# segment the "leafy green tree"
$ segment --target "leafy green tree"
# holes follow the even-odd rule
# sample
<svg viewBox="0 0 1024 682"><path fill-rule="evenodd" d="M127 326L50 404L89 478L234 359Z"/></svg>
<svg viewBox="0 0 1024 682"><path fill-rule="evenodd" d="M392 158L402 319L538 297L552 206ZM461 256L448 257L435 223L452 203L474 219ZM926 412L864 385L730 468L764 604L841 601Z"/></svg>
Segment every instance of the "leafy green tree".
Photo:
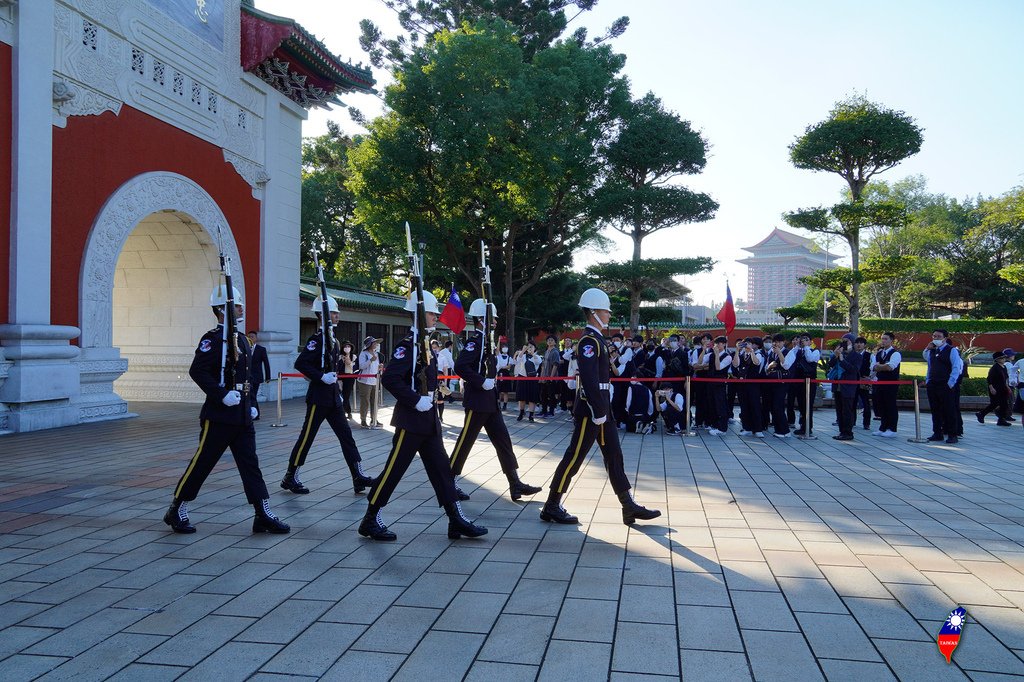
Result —
<svg viewBox="0 0 1024 682"><path fill-rule="evenodd" d="M333 280L353 286L393 292L402 291L401 285L393 276L398 263L392 250L382 249L355 216L356 195L346 186L349 177L348 154L355 144L351 138L343 134L336 123L328 122L328 134L304 140L302 151L303 164L301 198L301 263L306 274L313 274L312 249L317 249L326 271Z"/></svg>
<svg viewBox="0 0 1024 682"><path fill-rule="evenodd" d="M629 237L633 243L631 265L634 273L623 280L630 293L630 324L633 329L639 324L639 312L643 283L652 267L664 281L676 275L693 274L684 270L672 273L664 271L671 259L659 259L654 265L646 265L642 259L642 241L655 232L687 223L705 221L712 218L719 205L707 195L673 183L682 176L701 172L706 164L707 145L699 133L673 112L665 110L660 99L649 93L625 110L616 137L608 149L607 179L594 195L595 213L602 223ZM621 264L609 263L610 268L621 268Z"/></svg>
<svg viewBox="0 0 1024 682"><path fill-rule="evenodd" d="M714 261L708 257L686 258L643 259L638 262L631 261L599 263L588 268L587 274L610 292L613 304L613 318L628 317L629 328L636 329L640 323L639 301L652 302L668 298L682 298L690 291L672 278L680 274L695 274L713 269Z"/></svg>
<svg viewBox="0 0 1024 682"><path fill-rule="evenodd" d="M442 32L402 64L384 95L389 111L371 123L368 134L350 154L352 176L348 186L357 198L356 215L381 244L404 244L403 223L407 220L428 245L427 281L457 281L479 294L479 243L483 239L490 248L495 271L496 295L504 296L504 315L510 336L516 336L517 305L549 269L569 266L572 252L599 239L599 229L592 215L592 198L602 176L609 128L628 101L628 85L618 74L625 61L605 46L585 47L574 41L558 42L525 60L521 42L508 24L496 22Z"/></svg>
<svg viewBox="0 0 1024 682"><path fill-rule="evenodd" d="M783 318L783 328L788 328L789 324L796 320L808 320L812 319L817 311L809 306L803 304L799 304L794 306L780 307L775 309L774 312Z"/></svg>
<svg viewBox="0 0 1024 682"><path fill-rule="evenodd" d="M834 234L844 238L850 246L851 266L850 327L856 334L860 313L860 286L862 279L855 274L860 270L861 231L871 226L891 225L901 220L902 207L890 202L866 204L862 200L863 191L872 177L891 168L919 151L923 142L922 131L905 112L885 108L860 96L854 96L836 104L826 120L810 126L790 147L790 159L796 168L835 173L846 181L850 192L851 201L838 204L830 208L808 208L785 214L787 224L815 232Z"/></svg>
<svg viewBox="0 0 1024 682"><path fill-rule="evenodd" d="M522 50L522 57L529 61L540 51L549 47L564 33L570 22L584 12L592 10L599 0L384 0L384 4L396 12L400 26L405 34L387 38L371 20L360 21L360 44L374 66L381 67L387 62L395 66L402 65L417 48L430 42L433 37L445 31L453 31L466 24L473 25L483 21L501 20L516 30ZM604 33L591 43L597 44L622 34L629 25L629 17L619 17ZM572 37L581 44L587 39L586 28L579 28ZM566 12L574 7L576 11L572 18Z"/></svg>

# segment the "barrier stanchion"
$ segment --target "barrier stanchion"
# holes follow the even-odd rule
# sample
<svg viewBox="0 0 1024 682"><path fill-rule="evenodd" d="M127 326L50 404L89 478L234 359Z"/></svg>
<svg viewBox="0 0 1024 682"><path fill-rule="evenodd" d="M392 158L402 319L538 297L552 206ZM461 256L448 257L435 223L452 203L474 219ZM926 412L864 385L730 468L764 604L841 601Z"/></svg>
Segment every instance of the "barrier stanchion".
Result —
<svg viewBox="0 0 1024 682"><path fill-rule="evenodd" d="M697 435L696 431L692 429L691 420L691 377L687 376L685 379L685 406L684 429L681 435L685 437L693 437Z"/></svg>
<svg viewBox="0 0 1024 682"><path fill-rule="evenodd" d="M270 425L272 427L283 427L288 425L282 421L282 408L283 386L283 374L278 371L277 382L277 417L275 422Z"/></svg>
<svg viewBox="0 0 1024 682"><path fill-rule="evenodd" d="M797 438L803 440L817 440L817 438L813 433L813 421L812 414L814 406L813 400L811 394L811 378L804 378L804 390L805 394L803 422L804 435L798 435Z"/></svg>
<svg viewBox="0 0 1024 682"><path fill-rule="evenodd" d="M920 418L920 407L919 384L918 379L914 379L913 383L914 389L914 404L915 426L915 437L906 439L912 443L924 443L928 442L927 439L922 438Z"/></svg>

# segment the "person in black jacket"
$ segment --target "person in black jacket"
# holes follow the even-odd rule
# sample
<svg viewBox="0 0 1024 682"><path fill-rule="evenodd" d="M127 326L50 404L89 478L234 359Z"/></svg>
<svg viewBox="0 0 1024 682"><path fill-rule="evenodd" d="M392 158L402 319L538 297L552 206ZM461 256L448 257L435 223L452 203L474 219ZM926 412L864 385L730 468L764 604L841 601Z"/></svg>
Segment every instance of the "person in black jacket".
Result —
<svg viewBox="0 0 1024 682"><path fill-rule="evenodd" d="M473 301L469 309L469 315L474 324L474 330L470 333L465 346L455 362L454 372L463 380L465 419L463 427L451 456L450 463L453 475L457 477L461 475L470 451L475 443L481 429L485 430L496 452L501 468L509 483L510 497L517 501L524 495L532 495L540 492L542 488L523 483L518 476L518 464L504 419L499 409L495 378L487 375L488 363L493 363L494 359L486 356L483 322L486 312L485 301L481 298ZM460 488L456 487L461 499L470 499ZM491 302L492 319L497 319L496 307Z"/></svg>
<svg viewBox="0 0 1024 682"><path fill-rule="evenodd" d="M853 430L855 419L855 409L859 385L855 383L840 383L834 394L839 405L838 418L839 435L833 436L835 440L854 440ZM856 351L854 346L855 336L851 333L847 333L842 338L836 349L833 359L836 365L842 369L842 375L839 380L853 382L860 380L863 363L862 354Z"/></svg>
<svg viewBox="0 0 1024 682"><path fill-rule="evenodd" d="M858 385L856 403L863 406L862 426L864 430L870 430L871 426L872 416L871 387L866 384ZM867 349L868 341L863 337L857 337L854 343L855 349L862 356L862 367L860 371L860 377L868 377L871 373L872 360L871 354Z"/></svg>
<svg viewBox="0 0 1024 682"><path fill-rule="evenodd" d="M372 483L372 479L364 473L361 467L361 457L349 427L338 379L339 362L343 365L337 340L329 333L331 348L325 348L322 327L318 325L318 331L307 340L294 365L309 381L306 397L306 414L296 442L290 455L287 471L280 485L285 489L297 494L307 494L310 490L298 479L298 470L304 463L321 424L326 420L338 438L345 459L351 474L355 493L361 493ZM338 316L337 302L328 295L331 328L336 324ZM312 308L320 321L322 316L323 299L318 297L313 303Z"/></svg>
<svg viewBox="0 0 1024 682"><path fill-rule="evenodd" d="M989 397L989 404L983 409L976 413L976 417L979 423L983 423L986 415L994 411L997 417L997 426L1011 426L1012 424L1005 418L1008 413L1009 403L1012 392L1010 387L1008 370L1006 366L1009 359L1002 351L996 351L993 355L993 364L988 373L987 378Z"/></svg>
<svg viewBox="0 0 1024 682"><path fill-rule="evenodd" d="M247 501L255 507L252 532L288 533L291 529L270 511L268 491L260 469L255 444L255 432L252 421L256 415L250 381L250 349L246 337L240 332L227 342L236 344L237 360L234 366L235 384L227 385L230 374L222 361L224 338L224 310L227 300L227 287L221 284L212 291L210 303L219 325L204 334L197 347L189 374L206 396L200 415L201 429L199 446L175 489L172 503L162 519L176 533L188 534L197 531L188 518L187 502L195 500L201 487L226 449L230 447L243 484ZM234 288L233 293L238 323L242 322L244 309L240 293Z"/></svg>
<svg viewBox="0 0 1024 682"><path fill-rule="evenodd" d="M622 452L616 429L607 425L610 414L610 367L607 343L602 331L607 328L611 316L610 301L606 293L599 289L593 288L584 291L578 304L584 311L588 324L577 346L578 356L580 393L574 407L574 430L562 459L556 468L548 498L540 514L541 520L563 524L578 524L578 518L568 513L561 505L561 499L568 489L572 478L579 470L596 440L599 444L611 485L622 506L623 522L628 525L638 520L647 520L659 517L662 512L645 508L634 501L630 493L630 484L625 472Z"/></svg>
<svg viewBox="0 0 1024 682"><path fill-rule="evenodd" d="M251 382L252 402L257 411L257 415L254 420L259 420L260 416L260 412L258 398L258 392L261 384L270 379L271 375L271 371L267 352L265 347L257 343L257 332L253 331L249 331L247 335L252 351L251 366Z"/></svg>
<svg viewBox="0 0 1024 682"><path fill-rule="evenodd" d="M464 517L442 439L442 428L433 396L438 383L436 359L429 355L423 377L418 376L418 354L426 352L413 327L412 333L396 345L381 379L383 386L396 400L391 422L395 429L391 451L383 470L369 491L367 511L358 529L359 535L380 541L393 541L398 537L383 522L380 514L415 455L419 454L437 499L449 518L448 535L450 539L483 536L488 530L472 523ZM436 298L429 291L423 291L425 315L424 326L428 334L432 331L439 315ZM415 291L406 302L405 310L415 313L418 304Z"/></svg>

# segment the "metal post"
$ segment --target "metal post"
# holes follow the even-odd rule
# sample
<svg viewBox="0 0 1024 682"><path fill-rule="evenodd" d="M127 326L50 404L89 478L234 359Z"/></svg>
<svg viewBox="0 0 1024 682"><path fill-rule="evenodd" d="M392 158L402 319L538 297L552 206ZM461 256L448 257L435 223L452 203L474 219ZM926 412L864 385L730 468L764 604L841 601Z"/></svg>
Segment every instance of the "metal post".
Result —
<svg viewBox="0 0 1024 682"><path fill-rule="evenodd" d="M691 428L691 377L687 376L685 379L685 406L684 429L681 435L684 436L697 436L696 431Z"/></svg>
<svg viewBox="0 0 1024 682"><path fill-rule="evenodd" d="M811 416L814 405L811 396L811 378L805 378L805 399L803 419L804 435L796 437L802 440L816 440L817 438L813 433Z"/></svg>
<svg viewBox="0 0 1024 682"><path fill-rule="evenodd" d="M272 427L283 427L288 425L282 421L283 376L281 372L279 372L277 378L277 417L275 422L270 425Z"/></svg>
<svg viewBox="0 0 1024 682"><path fill-rule="evenodd" d="M915 438L907 438L908 442L915 443L924 443L928 442L927 439L923 439L921 433L920 410L919 382L916 378L913 382L914 390L914 401L915 423Z"/></svg>

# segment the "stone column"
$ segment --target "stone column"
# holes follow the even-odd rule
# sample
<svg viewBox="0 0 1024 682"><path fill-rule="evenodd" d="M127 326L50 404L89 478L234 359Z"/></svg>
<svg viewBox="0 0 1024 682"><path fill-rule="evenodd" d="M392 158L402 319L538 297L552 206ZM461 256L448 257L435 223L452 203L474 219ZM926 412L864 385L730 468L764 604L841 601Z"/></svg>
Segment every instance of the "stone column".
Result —
<svg viewBox="0 0 1024 682"><path fill-rule="evenodd" d="M15 4L15 27L12 82L13 156L10 275L9 324L0 325L0 341L6 361L10 361L6 380L0 388L0 402L6 403L7 427L14 431L26 431L74 424L79 422L78 409L70 400L79 394L79 373L71 361L78 356L79 349L68 344L80 333L76 327L50 325L51 275L52 96L54 56L54 0L34 0Z"/></svg>

